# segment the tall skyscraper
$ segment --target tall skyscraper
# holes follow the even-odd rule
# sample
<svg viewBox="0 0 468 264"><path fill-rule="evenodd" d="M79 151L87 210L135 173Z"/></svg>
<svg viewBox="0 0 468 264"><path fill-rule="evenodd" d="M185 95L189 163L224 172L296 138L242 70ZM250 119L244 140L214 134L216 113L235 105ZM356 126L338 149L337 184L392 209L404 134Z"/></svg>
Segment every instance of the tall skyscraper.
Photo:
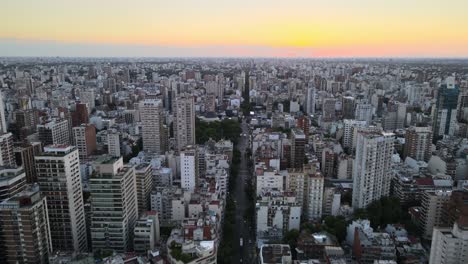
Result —
<svg viewBox="0 0 468 264"><path fill-rule="evenodd" d="M56 145L60 144L69 145L71 138L69 125L69 121L65 119L55 120L55 119L46 123L37 126L38 133L38 137L41 142L44 146L51 145Z"/></svg>
<svg viewBox="0 0 468 264"><path fill-rule="evenodd" d="M0 203L0 235L1 239L0 244L0 261L3 263L32 263L45 264L49 263L49 254L52 250L49 222L47 211L46 197L41 194L37 185L33 186Z"/></svg>
<svg viewBox="0 0 468 264"><path fill-rule="evenodd" d="M173 107L174 121L173 126L177 149L179 151L186 146L195 144L195 109L193 96L189 94L181 94L176 97Z"/></svg>
<svg viewBox="0 0 468 264"><path fill-rule="evenodd" d="M142 131L143 149L144 151L153 152L159 154L163 154L165 151L163 139L162 135L163 131L163 112L162 101L158 99L146 99L139 103L139 107L140 117L142 125Z"/></svg>
<svg viewBox="0 0 468 264"><path fill-rule="evenodd" d="M416 160L421 161L429 161L431 155L432 135L432 131L431 127L412 127L406 130L405 139L404 154L405 158L410 157Z"/></svg>
<svg viewBox="0 0 468 264"><path fill-rule="evenodd" d="M79 155L81 160L88 158L96 149L96 130L94 125L86 124L82 124L73 128L73 134L74 142L77 147L79 151Z"/></svg>
<svg viewBox="0 0 468 264"><path fill-rule="evenodd" d="M391 178L392 178L391 169L391 159L394 148L394 134L381 132L360 130L357 136L356 155L353 167L353 200L352 204L354 208L365 208L371 203L389 194Z"/></svg>
<svg viewBox="0 0 468 264"><path fill-rule="evenodd" d="M91 176L89 180L89 184L91 192L91 206L92 210L91 223L91 233L93 250L102 249L110 249L119 252L127 252L132 250L134 226L138 218L138 208L136 182L134 167L124 165L122 157L116 158L106 155L98 158L94 163L95 172Z"/></svg>
<svg viewBox="0 0 468 264"><path fill-rule="evenodd" d="M437 139L444 135L447 135L453 131L456 122L457 104L458 104L459 88L455 83L455 77L448 77L445 84L442 84L439 89L436 103L433 114L433 140L437 141Z"/></svg>
<svg viewBox="0 0 468 264"><path fill-rule="evenodd" d="M299 169L303 168L304 165L305 153L304 147L305 143L305 136L302 130L297 128L293 128L291 131L290 135L291 145L291 158L290 167Z"/></svg>
<svg viewBox="0 0 468 264"><path fill-rule="evenodd" d="M8 129L6 121L5 112L5 107L3 99L3 95L1 91L0 92L0 133L6 133Z"/></svg>
<svg viewBox="0 0 468 264"><path fill-rule="evenodd" d="M87 245L86 228L79 160L79 155L78 150L75 146L59 145L49 145L44 148L44 152L35 157L37 177L41 192L47 199L48 210L52 242L54 250L66 251L83 252L87 251Z"/></svg>
<svg viewBox="0 0 468 264"><path fill-rule="evenodd" d="M315 85L313 81L309 81L308 85L306 101L306 107L305 107L307 115L311 115L315 114L315 103L316 99L315 90Z"/></svg>
<svg viewBox="0 0 468 264"><path fill-rule="evenodd" d="M185 191L194 192L198 185L198 168L197 164L198 158L197 148L194 146L188 146L180 152L180 160L181 182L181 186Z"/></svg>
<svg viewBox="0 0 468 264"><path fill-rule="evenodd" d="M7 166L12 167L16 166L15 156L14 154L13 137L11 133L0 134L0 166Z"/></svg>

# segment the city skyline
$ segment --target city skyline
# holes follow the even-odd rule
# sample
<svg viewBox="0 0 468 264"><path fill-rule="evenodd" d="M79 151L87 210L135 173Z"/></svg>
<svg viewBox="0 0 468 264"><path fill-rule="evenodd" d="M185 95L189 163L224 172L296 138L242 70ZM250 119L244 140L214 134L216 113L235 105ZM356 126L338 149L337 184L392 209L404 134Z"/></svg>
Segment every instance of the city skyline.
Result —
<svg viewBox="0 0 468 264"><path fill-rule="evenodd" d="M81 1L79 5L73 5L69 2L48 0L39 2L27 1L7 2L1 12L0 37L0 56L24 56L133 57L307 57L315 58L332 57L468 57L468 22L463 16L468 7L467 1L455 0L448 4L438 1L397 1L387 2L363 0L357 1L306 1L298 0L281 3L261 0L251 3L247 1L172 1L168 2L158 1Z"/></svg>

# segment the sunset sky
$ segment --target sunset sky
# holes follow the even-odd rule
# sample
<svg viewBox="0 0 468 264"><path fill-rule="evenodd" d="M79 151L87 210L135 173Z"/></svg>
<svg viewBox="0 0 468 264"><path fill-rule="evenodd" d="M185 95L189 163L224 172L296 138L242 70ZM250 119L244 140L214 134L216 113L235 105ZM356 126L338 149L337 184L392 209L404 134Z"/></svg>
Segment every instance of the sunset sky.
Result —
<svg viewBox="0 0 468 264"><path fill-rule="evenodd" d="M74 1L62 0L1 0L0 19L0 56L196 56L213 56L296 57L468 57L468 0L263 0L87 0Z"/></svg>

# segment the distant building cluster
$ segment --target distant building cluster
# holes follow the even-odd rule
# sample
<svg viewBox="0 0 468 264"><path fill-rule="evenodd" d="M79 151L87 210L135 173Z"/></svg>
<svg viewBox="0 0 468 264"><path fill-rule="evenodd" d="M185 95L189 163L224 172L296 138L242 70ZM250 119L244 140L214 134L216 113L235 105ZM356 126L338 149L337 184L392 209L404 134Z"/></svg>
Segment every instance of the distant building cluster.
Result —
<svg viewBox="0 0 468 264"><path fill-rule="evenodd" d="M0 58L0 263L88 263L215 264L221 259L235 263L334 263L431 263L468 263L468 73L465 61L435 60L304 60L236 59ZM399 215L377 217L368 213L390 199L398 208ZM239 240L227 242L235 253L225 257L225 231L231 221L248 231L231 230ZM222 124L225 120L235 122L242 133L235 136L219 127L200 130L198 125ZM235 219L227 212L230 202L237 203Z"/></svg>

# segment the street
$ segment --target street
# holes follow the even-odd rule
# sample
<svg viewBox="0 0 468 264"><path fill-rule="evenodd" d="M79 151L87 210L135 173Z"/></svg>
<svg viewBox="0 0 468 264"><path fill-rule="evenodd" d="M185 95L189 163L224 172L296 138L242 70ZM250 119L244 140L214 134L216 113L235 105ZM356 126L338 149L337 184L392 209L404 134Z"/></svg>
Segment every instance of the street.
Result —
<svg viewBox="0 0 468 264"><path fill-rule="evenodd" d="M238 149L241 153L241 162L238 177L236 180L235 194L236 208L236 241L233 241L235 253L232 257L232 263L256 263L255 248L255 234L254 223L251 222L251 219L246 219L245 216L247 210L250 202L245 191L246 184L246 180L251 180L252 175L248 168L248 161L245 154L249 144L250 130L249 132L248 124L243 121L241 125L243 136L240 137ZM243 238L243 246L240 246L240 239Z"/></svg>

